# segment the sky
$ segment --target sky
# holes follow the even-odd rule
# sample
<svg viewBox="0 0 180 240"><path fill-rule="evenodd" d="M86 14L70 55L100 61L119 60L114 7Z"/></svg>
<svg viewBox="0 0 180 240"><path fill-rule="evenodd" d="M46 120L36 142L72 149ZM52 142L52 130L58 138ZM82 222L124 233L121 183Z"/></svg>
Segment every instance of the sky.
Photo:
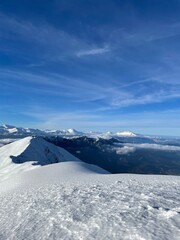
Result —
<svg viewBox="0 0 180 240"><path fill-rule="evenodd" d="M73 128L84 131L120 131L127 130L139 133L180 136L180 4L180 0L75 0L8 0L0 2L0 125L4 124L45 129L60 129Z"/></svg>

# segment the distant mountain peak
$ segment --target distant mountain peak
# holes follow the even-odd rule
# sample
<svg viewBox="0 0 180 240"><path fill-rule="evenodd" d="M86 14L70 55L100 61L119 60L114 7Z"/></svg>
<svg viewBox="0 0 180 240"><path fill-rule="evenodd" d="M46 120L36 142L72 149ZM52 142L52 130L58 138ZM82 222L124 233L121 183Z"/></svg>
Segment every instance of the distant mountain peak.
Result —
<svg viewBox="0 0 180 240"><path fill-rule="evenodd" d="M72 128L65 130L65 132L73 135L82 135L83 133L76 130Z"/></svg>
<svg viewBox="0 0 180 240"><path fill-rule="evenodd" d="M123 131L121 132L117 132L116 135L118 136L131 137L135 137L138 135L130 131Z"/></svg>
<svg viewBox="0 0 180 240"><path fill-rule="evenodd" d="M76 130L72 128L65 130L70 133L76 132Z"/></svg>

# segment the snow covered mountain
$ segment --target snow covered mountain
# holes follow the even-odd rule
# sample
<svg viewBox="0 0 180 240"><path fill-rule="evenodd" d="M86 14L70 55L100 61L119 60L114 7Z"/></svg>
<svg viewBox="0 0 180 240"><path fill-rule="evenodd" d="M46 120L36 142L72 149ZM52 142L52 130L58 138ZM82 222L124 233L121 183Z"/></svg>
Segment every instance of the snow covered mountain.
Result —
<svg viewBox="0 0 180 240"><path fill-rule="evenodd" d="M4 126L0 126L0 135L43 135L43 131L37 129L27 128L17 127L10 125L2 125Z"/></svg>
<svg viewBox="0 0 180 240"><path fill-rule="evenodd" d="M62 148L56 146L44 140L43 138L39 137L27 137L25 138L17 141L7 145L0 148L0 159L4 159L0 162L0 166L5 164L10 161L8 160L10 159L15 163L21 163L29 161L34 162L34 164L40 165L44 165L65 161L80 161L75 157Z"/></svg>
<svg viewBox="0 0 180 240"><path fill-rule="evenodd" d="M138 135L132 132L128 131L124 131L122 132L118 132L114 134L118 136L131 137L137 137Z"/></svg>
<svg viewBox="0 0 180 240"><path fill-rule="evenodd" d="M69 136L78 135L83 135L83 133L78 131L74 129L60 130L41 130L37 129L29 128L18 127L10 125L2 125L4 126L0 126L0 135L4 135L5 136L10 135L15 136L19 135L26 136L38 136L55 135Z"/></svg>
<svg viewBox="0 0 180 240"><path fill-rule="evenodd" d="M62 162L72 162L70 161L82 163L82 161L64 149L56 146L46 141L41 137L30 137L30 136L6 145L0 148L0 181L2 181L9 178L9 176L17 174L21 172L27 171L42 166ZM93 166L96 170L101 169L101 171L108 172L98 167ZM89 167L89 163L84 166Z"/></svg>
<svg viewBox="0 0 180 240"><path fill-rule="evenodd" d="M103 138L122 137L137 137L141 135L139 135L129 131L118 132L112 133L114 132L97 133L95 132L85 133L78 131L74 129L60 130L42 130L29 128L17 127L9 125L2 125L4 126L0 126L0 135L4 135L5 136L10 135L15 136L19 135L26 136L65 136L86 136L98 138L100 137Z"/></svg>
<svg viewBox="0 0 180 240"><path fill-rule="evenodd" d="M80 136L84 135L84 133L76 130L74 129L68 129L66 130L45 130L41 132L45 135L60 136L62 135L63 136Z"/></svg>
<svg viewBox="0 0 180 240"><path fill-rule="evenodd" d="M26 171L34 167L39 165L41 166L45 165L59 162L72 161L80 161L80 160L68 152L64 149L47 142L43 138L39 137L27 137L25 138L6 145L0 148L0 180L2 180L9 177L9 175L16 173L20 171Z"/></svg>

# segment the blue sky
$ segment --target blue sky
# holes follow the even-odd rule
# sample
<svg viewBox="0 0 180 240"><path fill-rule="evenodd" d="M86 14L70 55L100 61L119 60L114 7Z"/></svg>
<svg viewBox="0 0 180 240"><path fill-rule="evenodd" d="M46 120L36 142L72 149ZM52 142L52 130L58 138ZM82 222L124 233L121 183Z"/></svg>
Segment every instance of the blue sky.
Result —
<svg viewBox="0 0 180 240"><path fill-rule="evenodd" d="M180 0L133 0L129 1L113 0L35 0L28 1L24 0L7 0L0 2L0 105L1 114L0 124L6 123L20 126L56 129L74 128L86 131L91 130L110 131L130 130L140 133L170 135L180 135L180 17Z"/></svg>

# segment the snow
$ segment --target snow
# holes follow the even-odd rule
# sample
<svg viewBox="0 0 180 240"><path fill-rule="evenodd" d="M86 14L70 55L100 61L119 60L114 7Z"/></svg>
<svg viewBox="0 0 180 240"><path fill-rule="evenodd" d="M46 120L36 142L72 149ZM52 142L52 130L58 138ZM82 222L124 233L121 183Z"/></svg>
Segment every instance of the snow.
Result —
<svg viewBox="0 0 180 240"><path fill-rule="evenodd" d="M168 176L155 176L116 174L116 175L97 173L94 169L88 170L85 164L74 162L65 162L43 167L30 171L22 173L14 179L10 179L0 185L1 190L0 195L0 237L2 240L7 239L80 239L150 239L156 240L172 239L179 239L180 235L180 178ZM15 187L5 189L6 186L12 186L13 182Z"/></svg>
<svg viewBox="0 0 180 240"><path fill-rule="evenodd" d="M10 134L13 133L17 133L18 132L17 128L12 128L8 129L8 131Z"/></svg>
<svg viewBox="0 0 180 240"><path fill-rule="evenodd" d="M17 166L18 170L11 177L7 171L8 178L0 183L0 240L13 239L23 240L56 239L69 239L78 240L87 239L89 240L94 239L161 240L176 240L180 239L180 177L176 176L145 175L125 174L108 174L108 172L96 166L87 164L70 157L68 152L63 152L65 162L60 161L59 163L38 167L30 165L27 168L28 171L20 170L19 166L33 162L27 162L20 164L16 164L12 162L10 157L12 153L22 160L22 152L26 161L36 156L36 162L44 162L48 163L48 158L44 159L44 147L48 145L48 148L55 153L62 153L56 145L54 148L41 138L26 138L0 148L0 161L3 161L3 166ZM36 150L36 154L32 152Z"/></svg>
<svg viewBox="0 0 180 240"><path fill-rule="evenodd" d="M60 130L42 130L30 128L17 127L10 125L6 125L8 124L1 126L0 127L0 134L3 135L24 135L29 136L27 135L45 136L53 135L58 136L71 136L75 135L76 136L83 135L85 134L74 129Z"/></svg>
<svg viewBox="0 0 180 240"><path fill-rule="evenodd" d="M37 165L43 165L60 162L65 161L80 161L80 160L68 152L64 149L47 142L43 138L39 137L27 137L17 141L4 146L0 148L0 182L6 179L15 174L17 174L22 171L30 170L39 166Z"/></svg>
<svg viewBox="0 0 180 240"><path fill-rule="evenodd" d="M135 133L127 131L122 131L124 132L118 132L114 135L120 136L129 137L136 137L137 135Z"/></svg>
<svg viewBox="0 0 180 240"><path fill-rule="evenodd" d="M69 129L65 130L66 134L75 135L83 135L83 133L78 131L74 129Z"/></svg>
<svg viewBox="0 0 180 240"><path fill-rule="evenodd" d="M99 139L98 138L108 139L112 138L116 138L127 137L127 138L132 137L142 137L142 135L136 134L132 132L128 131L117 132L113 132L107 131L109 132L97 133L99 132L94 132L86 133L85 135L89 137L95 138Z"/></svg>
<svg viewBox="0 0 180 240"><path fill-rule="evenodd" d="M27 135L46 136L52 136L50 135L57 136L63 136L67 137L76 136L86 136L98 138L100 137L103 138L108 139L112 137L137 137L138 135L132 132L128 131L118 132L114 133L112 132L98 133L94 132L86 133L78 131L72 128L71 128L64 130L42 130L29 128L17 127L9 125L2 125L4 126L0 126L0 134L5 135L11 134L14 135Z"/></svg>
<svg viewBox="0 0 180 240"><path fill-rule="evenodd" d="M28 128L17 127L10 125L6 125L8 124L1 126L0 127L0 134L3 135L16 135L14 136L19 135L37 135L39 136L44 135L44 132L40 130L36 129Z"/></svg>

